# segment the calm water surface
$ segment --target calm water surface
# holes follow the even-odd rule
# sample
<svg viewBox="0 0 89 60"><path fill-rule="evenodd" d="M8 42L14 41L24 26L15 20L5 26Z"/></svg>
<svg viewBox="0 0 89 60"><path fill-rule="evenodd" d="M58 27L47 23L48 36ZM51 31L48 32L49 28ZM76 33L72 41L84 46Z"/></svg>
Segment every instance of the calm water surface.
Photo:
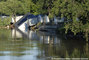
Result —
<svg viewBox="0 0 89 60"><path fill-rule="evenodd" d="M46 32L42 32L38 31L40 32L32 31L22 31L18 30L18 31L13 29L13 30L2 29L1 31L0 29L0 60L56 60L57 57L58 58L89 58L89 44L85 42L83 41L85 40L78 40L78 38L72 38L68 39L62 35L58 35L54 33ZM53 59L54 57L55 59Z"/></svg>

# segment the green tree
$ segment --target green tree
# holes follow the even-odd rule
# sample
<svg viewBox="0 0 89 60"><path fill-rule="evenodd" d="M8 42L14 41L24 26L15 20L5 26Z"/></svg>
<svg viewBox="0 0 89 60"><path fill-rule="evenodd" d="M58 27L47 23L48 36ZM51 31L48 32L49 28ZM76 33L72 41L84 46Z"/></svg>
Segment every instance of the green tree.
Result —
<svg viewBox="0 0 89 60"><path fill-rule="evenodd" d="M88 38L89 34L89 9L88 4L89 6L89 1L87 0L81 0L83 1L79 0L55 0L53 4L52 13L52 15L60 16L61 13L61 17L65 17L67 19L64 21L67 21L67 23L65 23L66 34L68 30L71 30L76 36L76 34L81 32L85 34L85 36L87 36Z"/></svg>
<svg viewBox="0 0 89 60"><path fill-rule="evenodd" d="M14 17L14 21L16 22L15 18L16 20L16 15L18 12L21 13L23 9L22 6L21 2L17 0L13 1L14 0L8 0L4 2L0 2L1 9L0 7L0 12L7 15L12 15L10 16Z"/></svg>
<svg viewBox="0 0 89 60"><path fill-rule="evenodd" d="M24 9L22 10L24 10L24 14L28 13L29 12L33 14L37 14L36 13L37 6L31 1L33 0L22 0L21 3L22 1L22 5Z"/></svg>

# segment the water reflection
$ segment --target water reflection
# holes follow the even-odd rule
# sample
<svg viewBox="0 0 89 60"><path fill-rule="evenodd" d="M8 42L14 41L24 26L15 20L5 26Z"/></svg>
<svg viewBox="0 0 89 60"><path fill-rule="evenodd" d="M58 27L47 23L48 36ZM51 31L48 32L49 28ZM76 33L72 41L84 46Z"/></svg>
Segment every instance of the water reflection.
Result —
<svg viewBox="0 0 89 60"><path fill-rule="evenodd" d="M84 42L84 40L80 40L66 39L68 40L64 39L64 37L63 36L55 34L56 33L45 32L37 31L39 32L35 31L26 31L22 32L21 30L16 29L16 30L14 29L12 30L0 30L0 60L53 60L50 58L89 58L89 44Z"/></svg>
<svg viewBox="0 0 89 60"><path fill-rule="evenodd" d="M15 31L15 29L11 29L11 37L14 38L22 38L21 32L20 34L16 29Z"/></svg>
<svg viewBox="0 0 89 60"><path fill-rule="evenodd" d="M11 30L12 34L12 38L20 38L24 37L29 39L30 40L37 40L41 42L41 43L48 44L58 44L56 43L60 44L60 39L59 41L55 33L44 32L40 31L38 32L30 30L31 31L26 30L28 31L25 30L25 32L23 32L20 30L13 29Z"/></svg>

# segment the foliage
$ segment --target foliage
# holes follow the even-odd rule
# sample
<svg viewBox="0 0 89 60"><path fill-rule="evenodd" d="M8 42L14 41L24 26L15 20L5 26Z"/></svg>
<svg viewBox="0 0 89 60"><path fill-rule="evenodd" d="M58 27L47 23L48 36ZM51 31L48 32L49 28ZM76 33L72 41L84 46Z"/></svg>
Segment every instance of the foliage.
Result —
<svg viewBox="0 0 89 60"><path fill-rule="evenodd" d="M70 30L75 34L81 32L86 34L87 33L88 35L89 31L89 0L81 0L83 1L79 0L0 0L0 12L1 14L10 15L14 16L20 14L25 14L29 12L33 14L49 14L50 19L51 18L55 16L59 16L67 18L64 20L68 22L65 23L66 34L68 30Z"/></svg>
<svg viewBox="0 0 89 60"><path fill-rule="evenodd" d="M81 0L56 0L54 4L53 13L54 14L58 15L59 14L60 15L61 13L61 17L65 17L67 19L64 21L68 21L65 23L66 34L68 30L71 30L76 36L76 32L77 33L81 32L86 34L87 33L86 37L87 36L88 38L89 29L88 25L89 27L89 9L88 4L89 6L89 1L87 0L79 1ZM55 9L57 12L57 13L54 11Z"/></svg>
<svg viewBox="0 0 89 60"><path fill-rule="evenodd" d="M5 26L10 24L11 18L12 17L7 17L5 18L0 18L0 26Z"/></svg>

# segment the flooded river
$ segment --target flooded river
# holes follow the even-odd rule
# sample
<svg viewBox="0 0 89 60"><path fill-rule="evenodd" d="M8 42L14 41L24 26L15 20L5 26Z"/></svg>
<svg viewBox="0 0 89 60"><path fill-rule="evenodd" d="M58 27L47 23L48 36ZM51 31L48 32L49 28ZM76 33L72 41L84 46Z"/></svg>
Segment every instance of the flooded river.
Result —
<svg viewBox="0 0 89 60"><path fill-rule="evenodd" d="M89 44L87 43L82 39L78 40L80 39L74 38L76 39L72 38L68 39L64 36L62 35L57 35L56 33L52 32L45 32L37 31L39 32L33 31L28 31L26 30L24 31L12 29L13 30L1 29L0 32L0 60L60 60L58 59L62 60L63 58L69 60L69 58L77 58L77 60L88 60L89 56Z"/></svg>

